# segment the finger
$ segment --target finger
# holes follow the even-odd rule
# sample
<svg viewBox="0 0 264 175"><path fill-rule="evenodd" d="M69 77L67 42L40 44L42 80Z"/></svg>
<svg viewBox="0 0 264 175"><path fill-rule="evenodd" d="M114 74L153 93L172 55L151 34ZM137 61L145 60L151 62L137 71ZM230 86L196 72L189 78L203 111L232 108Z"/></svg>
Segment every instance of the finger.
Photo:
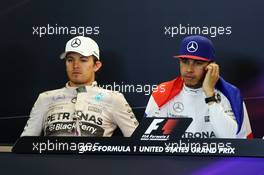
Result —
<svg viewBox="0 0 264 175"><path fill-rule="evenodd" d="M218 65L214 64L212 66L212 76L215 78L217 74L217 66Z"/></svg>
<svg viewBox="0 0 264 175"><path fill-rule="evenodd" d="M219 76L219 65L215 64L215 75L214 75L218 80Z"/></svg>
<svg viewBox="0 0 264 175"><path fill-rule="evenodd" d="M211 71L212 69L212 65L211 64L207 65L206 70L207 71L211 70L209 71Z"/></svg>
<svg viewBox="0 0 264 175"><path fill-rule="evenodd" d="M206 77L210 78L212 75L212 69L214 69L210 66L207 68Z"/></svg>
<svg viewBox="0 0 264 175"><path fill-rule="evenodd" d="M217 78L219 73L219 66L216 64L214 63L210 66L212 66L212 76L215 78Z"/></svg>
<svg viewBox="0 0 264 175"><path fill-rule="evenodd" d="M216 74L217 78L219 78L220 74L220 73L219 70L220 72L219 65L217 65Z"/></svg>

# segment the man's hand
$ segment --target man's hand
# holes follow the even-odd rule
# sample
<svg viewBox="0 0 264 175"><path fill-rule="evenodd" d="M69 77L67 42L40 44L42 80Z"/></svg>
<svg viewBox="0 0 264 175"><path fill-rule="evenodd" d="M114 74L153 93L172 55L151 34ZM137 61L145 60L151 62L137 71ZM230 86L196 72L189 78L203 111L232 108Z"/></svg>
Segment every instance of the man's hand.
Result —
<svg viewBox="0 0 264 175"><path fill-rule="evenodd" d="M219 66L215 63L210 63L205 69L207 72L205 77L203 83L202 87L204 91L206 96L209 97L213 96L214 94L214 89L217 82L220 76L219 75Z"/></svg>

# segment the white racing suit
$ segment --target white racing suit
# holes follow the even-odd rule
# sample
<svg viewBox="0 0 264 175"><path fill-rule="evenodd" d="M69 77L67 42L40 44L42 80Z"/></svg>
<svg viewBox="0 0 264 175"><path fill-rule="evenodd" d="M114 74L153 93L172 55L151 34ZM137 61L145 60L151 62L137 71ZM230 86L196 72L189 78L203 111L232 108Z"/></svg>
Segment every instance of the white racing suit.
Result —
<svg viewBox="0 0 264 175"><path fill-rule="evenodd" d="M150 97L145 113L147 117L189 117L193 119L192 123L190 124L182 138L248 138L251 134L251 128L249 122L247 111L244 103L243 102L244 114L244 120L241 129L239 133L237 133L238 127L235 117L229 102L227 98L219 91L215 89L215 93L219 94L221 98L221 101L217 103L215 101L213 104L209 105L204 102L206 97L202 89L202 88L197 89L193 89L189 88L184 85L182 89L178 95L174 97L165 104L160 108L158 106L153 96Z"/></svg>
<svg viewBox="0 0 264 175"><path fill-rule="evenodd" d="M47 136L83 136L106 137L112 136L114 130L119 127L125 137L130 137L138 125L138 122L133 113L131 108L121 93L104 89L98 87L96 81L90 86L83 86L78 88L74 87L70 87L66 83L66 87L59 89L45 92L40 94L31 111L29 119L21 136L38 136L42 135Z"/></svg>

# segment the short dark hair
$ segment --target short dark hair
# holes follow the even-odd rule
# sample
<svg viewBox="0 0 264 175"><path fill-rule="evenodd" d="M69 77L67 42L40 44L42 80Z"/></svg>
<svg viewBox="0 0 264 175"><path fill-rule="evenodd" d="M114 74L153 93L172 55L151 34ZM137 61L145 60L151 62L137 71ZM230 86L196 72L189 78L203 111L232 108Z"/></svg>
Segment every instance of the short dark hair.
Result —
<svg viewBox="0 0 264 175"><path fill-rule="evenodd" d="M96 61L100 61L96 56L92 55L91 55L93 58L94 65L96 62Z"/></svg>
<svg viewBox="0 0 264 175"><path fill-rule="evenodd" d="M96 64L97 60L98 61L102 62L96 57L97 56L91 55L93 59L93 63ZM99 70L95 72L95 79L97 77L100 72L100 68Z"/></svg>

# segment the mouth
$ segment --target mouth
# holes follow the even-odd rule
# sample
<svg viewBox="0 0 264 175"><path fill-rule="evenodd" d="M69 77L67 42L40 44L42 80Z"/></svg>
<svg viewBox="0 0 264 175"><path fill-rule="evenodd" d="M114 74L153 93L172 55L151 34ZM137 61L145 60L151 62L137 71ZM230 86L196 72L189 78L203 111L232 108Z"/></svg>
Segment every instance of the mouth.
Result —
<svg viewBox="0 0 264 175"><path fill-rule="evenodd" d="M192 76L190 76L188 75L183 77L187 80L192 80L196 77Z"/></svg>
<svg viewBox="0 0 264 175"><path fill-rule="evenodd" d="M72 72L72 75L80 75L82 73L80 72Z"/></svg>
<svg viewBox="0 0 264 175"><path fill-rule="evenodd" d="M80 74L82 72L78 70L72 70L72 73L75 74Z"/></svg>

